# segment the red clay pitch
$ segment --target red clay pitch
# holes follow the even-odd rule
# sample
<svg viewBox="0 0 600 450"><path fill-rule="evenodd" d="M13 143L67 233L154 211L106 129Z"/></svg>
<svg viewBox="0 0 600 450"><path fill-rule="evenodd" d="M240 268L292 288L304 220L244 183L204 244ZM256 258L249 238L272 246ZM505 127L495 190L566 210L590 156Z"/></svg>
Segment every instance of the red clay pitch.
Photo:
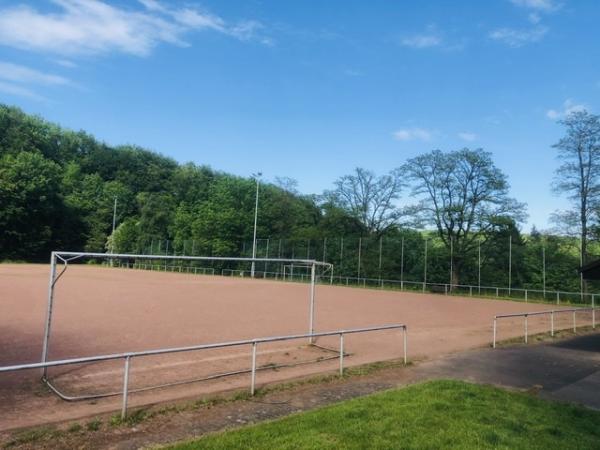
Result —
<svg viewBox="0 0 600 450"><path fill-rule="evenodd" d="M309 288L308 284L72 265L57 284L49 360L95 355L211 343L308 332ZM408 354L412 361L490 344L493 315L548 309L541 305L505 301L319 285L316 289L315 329L321 331L401 323L408 325ZM0 268L0 366L40 361L48 287L48 266L2 264ZM121 399L116 397L90 402L65 402L48 393L39 382L40 370L0 375L0 430L89 416L118 409ZM250 367L250 347L133 359L130 379L133 388L206 376L223 371L245 369ZM120 390L122 381L122 361L50 370L51 378L69 395ZM402 357L402 331L386 331L347 336L345 344L347 366ZM249 374L130 395L130 406L136 406L249 386ZM258 366L268 368L270 364L291 363L327 358L336 354L306 346L302 340L265 345L259 348ZM262 370L257 375L258 385L337 369L338 360L333 359L277 370ZM512 319L500 323L499 339L523 335L522 319ZM548 330L547 318L530 319L530 333ZM337 349L338 338L319 339L319 344ZM556 322L556 328L566 328L571 315L567 314ZM577 319L583 326L585 317Z"/></svg>

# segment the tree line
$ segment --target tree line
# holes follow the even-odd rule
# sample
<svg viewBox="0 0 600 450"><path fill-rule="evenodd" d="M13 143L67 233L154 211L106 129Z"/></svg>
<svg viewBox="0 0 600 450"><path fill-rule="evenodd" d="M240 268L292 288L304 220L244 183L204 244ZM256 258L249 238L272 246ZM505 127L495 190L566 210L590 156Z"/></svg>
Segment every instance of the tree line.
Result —
<svg viewBox="0 0 600 450"><path fill-rule="evenodd" d="M397 246L401 239L412 239L417 247L432 238L431 255L443 254L444 263L430 267L432 279L444 277L456 285L473 279L473 258L483 250L487 282L504 283L504 246L515 245L515 283L535 283L539 275L539 252L548 248L562 269L550 273L549 285L562 283L573 287L579 283L578 266L589 258L600 224L600 118L584 111L571 114L562 122L566 135L555 145L561 164L552 189L569 197L573 208L552 215L559 231L523 235L519 230L526 217L526 206L510 196L507 176L494 164L491 154L481 149L435 150L410 159L382 176L361 167L333 182L332 188L319 195L300 195L293 180L281 178L261 183L257 235L262 238L314 243L330 239L360 239L374 247L384 241L390 243L385 256L386 278L397 276L400 255ZM252 238L256 179L235 176L202 165L186 164L136 146L109 146L83 131L71 131L10 106L0 106L0 260L46 261L51 250L62 249L96 252L112 251L129 252L145 249L154 241L169 242L173 251L181 251L186 242L193 242L195 254L234 256L244 254ZM364 274L381 275L381 262L368 262L374 252L365 251ZM112 232L114 200L117 204L116 231ZM415 274L420 263L406 260Z"/></svg>

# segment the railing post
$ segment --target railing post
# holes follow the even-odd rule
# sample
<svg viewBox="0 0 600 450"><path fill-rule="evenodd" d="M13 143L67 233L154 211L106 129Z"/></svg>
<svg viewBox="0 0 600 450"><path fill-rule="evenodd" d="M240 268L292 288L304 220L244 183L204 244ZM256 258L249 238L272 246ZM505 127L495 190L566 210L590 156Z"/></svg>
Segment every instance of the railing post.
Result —
<svg viewBox="0 0 600 450"><path fill-rule="evenodd" d="M403 338L404 364L405 366L407 363L407 327L405 326L403 326Z"/></svg>
<svg viewBox="0 0 600 450"><path fill-rule="evenodd" d="M340 351L339 364L339 375L343 377L343 372L344 368L343 364L344 360L344 337L343 333L340 333L340 348L339 353Z"/></svg>
<svg viewBox="0 0 600 450"><path fill-rule="evenodd" d="M123 421L127 415L128 393L129 376L130 362L130 355L125 358L124 374L122 403L121 418Z"/></svg>
<svg viewBox="0 0 600 450"><path fill-rule="evenodd" d="M556 300L558 306L560 303L560 293L558 290L556 293Z"/></svg>
<svg viewBox="0 0 600 450"><path fill-rule="evenodd" d="M253 341L252 346L252 354L251 375L251 391L250 389L251 396L254 396L255 392L256 370L256 361L257 343Z"/></svg>
<svg viewBox="0 0 600 450"><path fill-rule="evenodd" d="M472 295L472 286L469 286L469 294L472 298L473 293Z"/></svg>
<svg viewBox="0 0 600 450"><path fill-rule="evenodd" d="M499 295L499 290L497 286L496 289L496 299Z"/></svg>
<svg viewBox="0 0 600 450"><path fill-rule="evenodd" d="M446 284L444 284L445 291L445 295L449 294L448 293L448 285Z"/></svg>
<svg viewBox="0 0 600 450"><path fill-rule="evenodd" d="M554 337L554 310L552 310L551 313L551 336Z"/></svg>
<svg viewBox="0 0 600 450"><path fill-rule="evenodd" d="M573 314L573 332L576 333L576 311L574 310L572 314Z"/></svg>
<svg viewBox="0 0 600 450"><path fill-rule="evenodd" d="M528 292L526 288L524 292L525 297L525 301L527 304L528 300Z"/></svg>
<svg viewBox="0 0 600 450"><path fill-rule="evenodd" d="M527 345L528 341L528 316L527 314L523 317L525 317L525 342Z"/></svg>
<svg viewBox="0 0 600 450"><path fill-rule="evenodd" d="M493 348L496 348L496 343L497 325L497 317L494 317L493 324Z"/></svg>

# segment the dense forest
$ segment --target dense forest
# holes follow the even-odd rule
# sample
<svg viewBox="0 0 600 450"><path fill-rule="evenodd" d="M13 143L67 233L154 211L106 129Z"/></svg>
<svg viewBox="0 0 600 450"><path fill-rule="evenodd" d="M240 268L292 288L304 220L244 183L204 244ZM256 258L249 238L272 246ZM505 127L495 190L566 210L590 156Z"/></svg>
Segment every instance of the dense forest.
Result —
<svg viewBox="0 0 600 450"><path fill-rule="evenodd" d="M509 197L508 178L494 165L490 154L480 149L463 149L450 152L433 151L405 162L401 167L379 176L363 168L332 182L332 189L318 195L302 195L296 191L294 180L279 178L272 182L260 182L260 202L258 218L259 256L309 256L335 263L339 275L394 279L422 280L425 258L428 262L427 281L494 285L579 291L582 236L541 232L522 234L519 229L526 216L524 205ZM111 147L83 131L69 131L11 106L0 105L0 260L47 261L51 250L135 252L227 256L247 255L252 245L256 181L190 163L180 164L167 157L132 145ZM400 207L401 200L410 195L416 203ZM117 205L116 230L112 235L114 201Z"/></svg>

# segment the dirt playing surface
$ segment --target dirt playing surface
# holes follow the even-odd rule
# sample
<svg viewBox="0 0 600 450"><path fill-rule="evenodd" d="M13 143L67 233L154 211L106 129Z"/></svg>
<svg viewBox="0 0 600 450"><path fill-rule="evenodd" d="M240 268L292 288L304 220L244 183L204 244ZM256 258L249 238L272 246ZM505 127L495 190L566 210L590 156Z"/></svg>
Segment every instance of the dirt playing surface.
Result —
<svg viewBox="0 0 600 450"><path fill-rule="evenodd" d="M49 360L208 343L308 332L309 286L305 284L107 268L73 265L57 283ZM423 359L489 344L494 314L542 310L550 307L506 301L326 286L316 286L315 331L403 323L408 325L409 359ZM46 307L48 267L43 265L7 265L0 265L0 366L40 361ZM84 417L119 409L120 397L68 403L50 393L39 383L40 370L0 375L0 430ZM131 388L202 377L225 371L249 369L250 347L235 348L133 359L131 369ZM257 366L264 368L257 375L258 385L334 370L338 363L328 351L307 347L306 342L293 341L261 345ZM50 378L69 395L112 391L121 389L123 362L106 363L50 369ZM400 330L346 336L347 366L402 357L402 336ZM249 374L242 374L215 380L132 394L129 405L135 406L249 387ZM499 324L499 339L522 335L523 319L506 319ZM548 318L529 318L530 333L549 330ZM571 326L571 314L564 314L556 318L556 329ZM319 344L337 349L338 338L319 339ZM576 318L579 325L589 324L589 318L583 312ZM270 370L271 364L292 364L289 368Z"/></svg>

